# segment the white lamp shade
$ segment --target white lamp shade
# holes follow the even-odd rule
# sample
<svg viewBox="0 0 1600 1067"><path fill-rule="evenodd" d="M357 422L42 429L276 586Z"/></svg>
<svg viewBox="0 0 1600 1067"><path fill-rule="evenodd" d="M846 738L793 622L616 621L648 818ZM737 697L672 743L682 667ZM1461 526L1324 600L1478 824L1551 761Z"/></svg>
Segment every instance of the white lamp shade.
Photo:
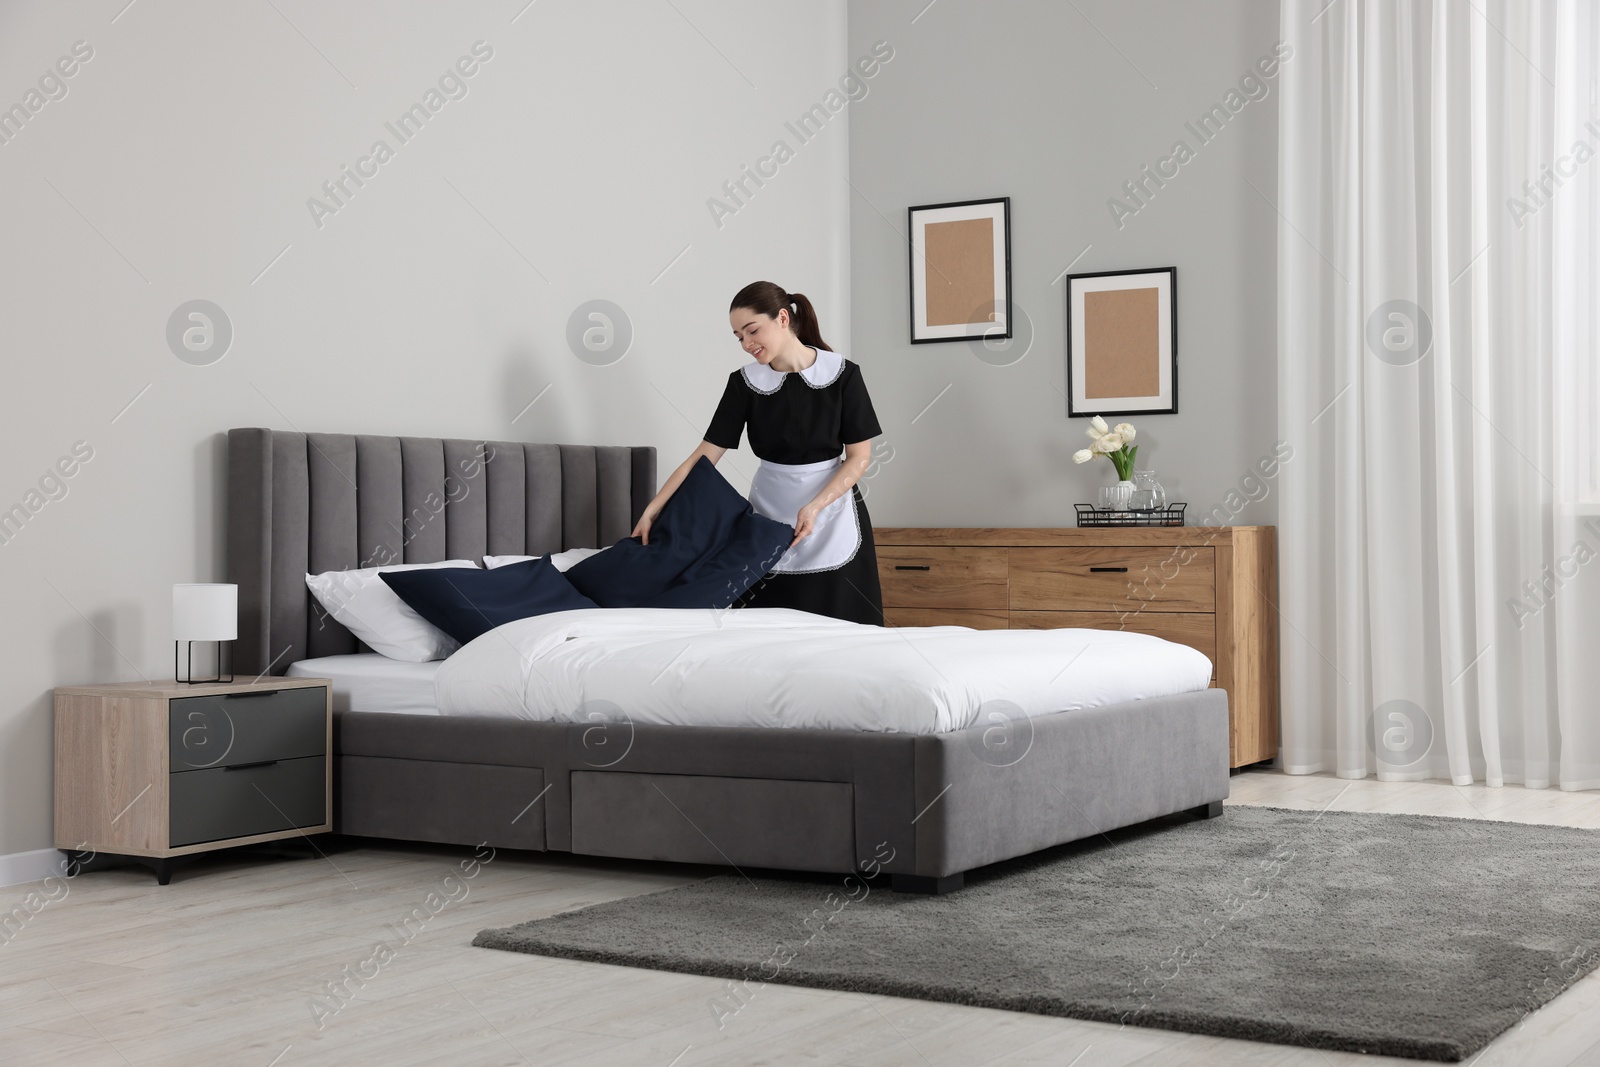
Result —
<svg viewBox="0 0 1600 1067"><path fill-rule="evenodd" d="M173 589L172 618L173 622L173 640L178 641L231 641L237 639L237 584L174 584Z"/></svg>

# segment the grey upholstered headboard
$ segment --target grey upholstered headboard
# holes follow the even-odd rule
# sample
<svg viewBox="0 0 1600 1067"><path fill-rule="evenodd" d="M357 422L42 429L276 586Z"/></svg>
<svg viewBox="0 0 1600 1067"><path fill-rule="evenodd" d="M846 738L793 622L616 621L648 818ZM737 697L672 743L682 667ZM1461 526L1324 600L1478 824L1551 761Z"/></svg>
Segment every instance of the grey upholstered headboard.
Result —
<svg viewBox="0 0 1600 1067"><path fill-rule="evenodd" d="M656 489L656 456L654 447L588 446L288 432L243 427L228 433L227 578L239 586L239 631L234 665L237 675L282 674L295 660L358 652L355 636L319 610L304 581L306 573L395 563L477 558L485 554L541 554L576 547L600 547L626 536Z"/></svg>

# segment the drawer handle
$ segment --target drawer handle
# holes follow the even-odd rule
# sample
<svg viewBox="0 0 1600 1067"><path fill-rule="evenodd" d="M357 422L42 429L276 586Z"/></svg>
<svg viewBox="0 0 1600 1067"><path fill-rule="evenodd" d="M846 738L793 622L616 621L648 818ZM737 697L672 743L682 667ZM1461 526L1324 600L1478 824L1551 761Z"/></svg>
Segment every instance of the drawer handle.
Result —
<svg viewBox="0 0 1600 1067"><path fill-rule="evenodd" d="M287 690L272 690L255 690L243 692L224 694L224 700L242 700L247 699L273 696Z"/></svg>
<svg viewBox="0 0 1600 1067"><path fill-rule="evenodd" d="M1089 567L1090 573L1126 573L1129 567L1123 566L1107 566L1105 567Z"/></svg>
<svg viewBox="0 0 1600 1067"><path fill-rule="evenodd" d="M280 761L272 759L227 766L224 770L229 771L258 768L275 765Z"/></svg>
<svg viewBox="0 0 1600 1067"><path fill-rule="evenodd" d="M930 565L895 565L894 569L898 571L928 571L931 569Z"/></svg>

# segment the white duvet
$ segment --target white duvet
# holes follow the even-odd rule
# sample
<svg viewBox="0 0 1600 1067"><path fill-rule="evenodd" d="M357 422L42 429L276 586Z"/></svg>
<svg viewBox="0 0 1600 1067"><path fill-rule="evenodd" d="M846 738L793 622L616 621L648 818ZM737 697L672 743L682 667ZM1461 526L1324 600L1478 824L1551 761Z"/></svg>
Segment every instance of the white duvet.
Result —
<svg viewBox="0 0 1600 1067"><path fill-rule="evenodd" d="M991 713L1037 715L1206 689L1213 669L1206 656L1191 648L1146 635L1084 629L980 631L962 627L884 628L841 621L790 609L693 610L640 608L563 611L509 623L480 636L450 656L434 676L438 705L444 715L486 715L553 721L617 721L677 725L752 726L930 734L960 729L991 718Z"/></svg>

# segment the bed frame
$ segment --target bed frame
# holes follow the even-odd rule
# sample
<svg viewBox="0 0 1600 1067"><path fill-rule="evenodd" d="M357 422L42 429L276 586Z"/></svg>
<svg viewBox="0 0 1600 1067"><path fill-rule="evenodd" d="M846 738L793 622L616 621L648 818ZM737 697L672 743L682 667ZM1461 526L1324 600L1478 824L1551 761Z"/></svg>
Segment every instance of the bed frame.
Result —
<svg viewBox="0 0 1600 1067"><path fill-rule="evenodd" d="M599 721L577 723L344 712L335 720L335 831L356 836L798 871L889 873L894 889L938 893L960 888L967 870L1180 811L1215 817L1229 791L1227 701L1222 689L923 736L814 730L665 726ZM319 611L304 582L305 573L382 564L599 547L625 537L657 486L655 449L299 433L250 428L228 432L228 575L239 587L238 675L282 674L295 660L365 651L349 632Z"/></svg>

